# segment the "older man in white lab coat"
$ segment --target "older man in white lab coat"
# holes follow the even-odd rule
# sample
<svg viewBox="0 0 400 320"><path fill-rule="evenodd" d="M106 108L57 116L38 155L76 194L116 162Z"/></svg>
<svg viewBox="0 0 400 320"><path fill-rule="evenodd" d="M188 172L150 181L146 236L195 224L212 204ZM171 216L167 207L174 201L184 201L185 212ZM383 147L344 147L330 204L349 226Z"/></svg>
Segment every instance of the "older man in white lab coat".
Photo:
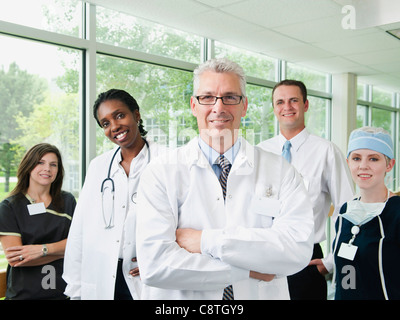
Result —
<svg viewBox="0 0 400 320"><path fill-rule="evenodd" d="M192 114L197 118L200 134L186 145L151 163L143 173L138 192L137 239L137 254L141 278L144 282L141 299L222 299L226 287L232 285L234 299L289 299L286 276L301 270L310 260L313 244L313 221L311 204L301 178L293 167L281 158L251 145L238 135L241 117L245 116L248 104L245 95L245 80L243 71L237 64L225 59L209 60L195 70L194 85L195 96L191 99ZM226 188L218 181L222 170L215 162L220 155L224 155L232 165L227 179Z"/></svg>

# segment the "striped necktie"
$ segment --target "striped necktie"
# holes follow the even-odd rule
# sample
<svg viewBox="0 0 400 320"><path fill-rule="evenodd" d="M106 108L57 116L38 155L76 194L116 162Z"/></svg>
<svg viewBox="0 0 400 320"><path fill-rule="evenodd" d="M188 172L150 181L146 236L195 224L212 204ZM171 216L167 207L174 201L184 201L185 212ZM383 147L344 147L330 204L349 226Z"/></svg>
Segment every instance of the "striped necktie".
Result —
<svg viewBox="0 0 400 320"><path fill-rule="evenodd" d="M221 175L220 173L219 181L221 185L223 193L224 201L226 197L226 193L227 179L231 166L231 165L227 159L222 155L218 158L218 163L222 170ZM234 300L233 288L231 284L224 289L223 296L223 300Z"/></svg>
<svg viewBox="0 0 400 320"><path fill-rule="evenodd" d="M231 165L228 160L223 156L225 155L220 155L220 156L218 159L218 163L222 170L222 171L219 177L219 181L221 185L224 199L225 199L226 195L226 191L227 181L228 176L231 166Z"/></svg>
<svg viewBox="0 0 400 320"><path fill-rule="evenodd" d="M290 164L291 160L291 154L290 150L291 146L292 146L290 141L288 140L287 140L284 145L283 148L282 153L282 155Z"/></svg>

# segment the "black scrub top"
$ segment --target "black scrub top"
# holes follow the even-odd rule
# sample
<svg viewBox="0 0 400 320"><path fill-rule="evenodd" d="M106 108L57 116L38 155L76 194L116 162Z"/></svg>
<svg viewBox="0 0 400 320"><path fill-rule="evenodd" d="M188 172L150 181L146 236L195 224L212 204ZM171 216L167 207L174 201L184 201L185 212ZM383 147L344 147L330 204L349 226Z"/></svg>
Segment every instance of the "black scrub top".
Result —
<svg viewBox="0 0 400 320"><path fill-rule="evenodd" d="M0 235L7 235L20 236L23 245L38 244L44 244L57 242L67 238L72 218L76 203L74 196L70 193L62 191L62 196L64 203L64 207L62 212L57 212L52 203L46 208L46 212L33 215L30 214L27 206L31 203L26 196L17 195L3 200L0 204ZM6 299L24 300L33 299L65 299L64 291L66 286L65 282L62 278L64 259L58 259L45 265L28 267L12 267L8 264L7 271L7 284Z"/></svg>
<svg viewBox="0 0 400 320"><path fill-rule="evenodd" d="M342 217L342 228L338 232L339 218L336 222L336 234L339 234L339 240L335 239L334 246L336 241L338 241L337 249L334 253L336 272L336 283L335 300L380 300L385 298L383 292L381 279L379 269L379 242L381 238L381 231L378 216L370 221L360 226L359 234L356 235L353 245L358 247L355 257L352 261L338 256L338 253L341 243L348 243L352 237L351 229L354 225L349 221ZM400 264L400 196L394 196L389 198L384 209L380 215L383 229L385 235L382 246L382 266L386 290L390 300L400 300L400 273L398 269ZM350 287L343 285L342 281L346 282L352 280L355 287ZM340 211L341 214L345 213L348 205L344 204ZM355 279L351 279L349 266L352 268Z"/></svg>

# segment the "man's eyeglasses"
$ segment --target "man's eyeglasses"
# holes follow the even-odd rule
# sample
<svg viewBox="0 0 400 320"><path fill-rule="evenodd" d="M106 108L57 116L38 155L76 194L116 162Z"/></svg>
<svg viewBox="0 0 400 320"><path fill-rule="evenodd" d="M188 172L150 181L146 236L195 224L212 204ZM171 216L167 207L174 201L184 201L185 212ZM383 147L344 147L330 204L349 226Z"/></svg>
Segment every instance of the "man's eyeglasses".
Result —
<svg viewBox="0 0 400 320"><path fill-rule="evenodd" d="M223 104L226 105L236 105L240 103L243 97L238 95L230 95L221 97L205 95L201 95L203 96L196 96L197 99L200 105L215 105L218 99L221 99Z"/></svg>

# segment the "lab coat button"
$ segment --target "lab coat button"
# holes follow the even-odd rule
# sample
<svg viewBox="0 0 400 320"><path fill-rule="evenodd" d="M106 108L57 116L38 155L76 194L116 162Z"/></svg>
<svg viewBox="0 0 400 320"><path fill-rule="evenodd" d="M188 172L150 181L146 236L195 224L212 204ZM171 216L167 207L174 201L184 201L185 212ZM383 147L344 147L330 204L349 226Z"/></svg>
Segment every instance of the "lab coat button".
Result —
<svg viewBox="0 0 400 320"><path fill-rule="evenodd" d="M232 195L230 193L228 197L230 198L228 199L232 199Z"/></svg>

